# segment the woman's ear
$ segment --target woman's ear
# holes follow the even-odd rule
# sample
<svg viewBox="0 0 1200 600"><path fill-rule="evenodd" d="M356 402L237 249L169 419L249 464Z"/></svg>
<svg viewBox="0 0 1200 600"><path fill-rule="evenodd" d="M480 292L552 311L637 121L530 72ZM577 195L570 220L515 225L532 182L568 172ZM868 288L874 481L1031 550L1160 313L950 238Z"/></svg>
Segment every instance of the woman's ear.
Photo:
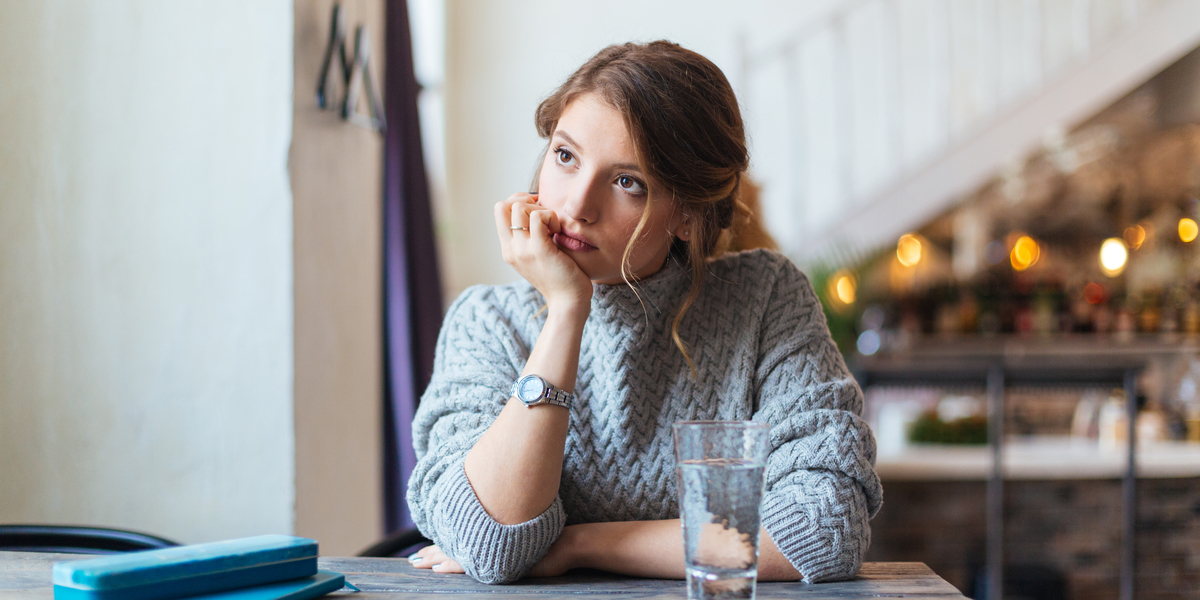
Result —
<svg viewBox="0 0 1200 600"><path fill-rule="evenodd" d="M682 214L677 224L671 232L675 237L685 242L689 241L692 233L692 229L693 219L688 215Z"/></svg>

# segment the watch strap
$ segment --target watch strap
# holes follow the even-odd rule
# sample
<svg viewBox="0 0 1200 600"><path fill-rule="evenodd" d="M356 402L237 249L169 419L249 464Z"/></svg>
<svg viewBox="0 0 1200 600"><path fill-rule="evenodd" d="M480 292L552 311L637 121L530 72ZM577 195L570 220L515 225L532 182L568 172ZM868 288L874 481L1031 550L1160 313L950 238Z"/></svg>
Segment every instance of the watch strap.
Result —
<svg viewBox="0 0 1200 600"><path fill-rule="evenodd" d="M539 376L534 376L543 382L543 393L536 401L530 402L526 402L520 397L519 392L520 383L525 377L520 378L512 385L509 396L516 397L524 403L527 408L544 404L550 404L569 409L573 398L573 394L560 389Z"/></svg>
<svg viewBox="0 0 1200 600"><path fill-rule="evenodd" d="M548 390L543 396L540 403L545 403L563 407L568 409L571 403L572 395L565 391L557 388L550 384L547 384Z"/></svg>

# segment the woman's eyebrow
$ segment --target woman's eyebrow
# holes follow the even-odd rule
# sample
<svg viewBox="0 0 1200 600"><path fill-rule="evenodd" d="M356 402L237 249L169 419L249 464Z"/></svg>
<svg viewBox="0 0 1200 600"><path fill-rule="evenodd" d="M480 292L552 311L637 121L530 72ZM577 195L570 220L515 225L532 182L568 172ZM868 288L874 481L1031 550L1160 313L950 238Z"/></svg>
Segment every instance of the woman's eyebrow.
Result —
<svg viewBox="0 0 1200 600"><path fill-rule="evenodd" d="M582 150L581 146L566 132L559 129L555 131L555 135L561 137L569 144L573 146L578 150Z"/></svg>
<svg viewBox="0 0 1200 600"><path fill-rule="evenodd" d="M555 131L554 135L559 136L578 151L582 152L583 148L566 132L560 129ZM641 168L637 164L631 163L621 163L621 164L612 165L614 169L636 171L641 172Z"/></svg>

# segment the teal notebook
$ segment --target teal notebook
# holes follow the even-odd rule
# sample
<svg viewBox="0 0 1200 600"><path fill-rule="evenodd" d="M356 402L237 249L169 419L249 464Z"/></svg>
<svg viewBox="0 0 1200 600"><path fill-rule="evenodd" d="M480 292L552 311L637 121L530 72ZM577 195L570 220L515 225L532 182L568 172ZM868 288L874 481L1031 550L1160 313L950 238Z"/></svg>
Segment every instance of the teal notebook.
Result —
<svg viewBox="0 0 1200 600"><path fill-rule="evenodd" d="M310 539L279 535L267 535L232 540L58 563L53 566L54 597L59 600L156 600L194 596L311 577L317 573L317 542Z"/></svg>
<svg viewBox="0 0 1200 600"><path fill-rule="evenodd" d="M345 585L344 576L339 573L324 571L319 571L316 575L310 577L200 596L193 597L188 600L305 600L322 596L340 589Z"/></svg>

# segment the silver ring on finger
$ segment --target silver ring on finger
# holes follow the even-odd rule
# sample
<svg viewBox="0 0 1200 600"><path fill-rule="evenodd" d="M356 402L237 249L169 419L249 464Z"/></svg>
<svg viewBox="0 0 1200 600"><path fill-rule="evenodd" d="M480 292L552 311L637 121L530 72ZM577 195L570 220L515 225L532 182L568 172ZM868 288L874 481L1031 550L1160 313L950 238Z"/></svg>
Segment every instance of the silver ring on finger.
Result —
<svg viewBox="0 0 1200 600"><path fill-rule="evenodd" d="M525 231L529 231L529 227L523 227L513 226L509 228L511 229L510 230L516 231L517 230Z"/></svg>

